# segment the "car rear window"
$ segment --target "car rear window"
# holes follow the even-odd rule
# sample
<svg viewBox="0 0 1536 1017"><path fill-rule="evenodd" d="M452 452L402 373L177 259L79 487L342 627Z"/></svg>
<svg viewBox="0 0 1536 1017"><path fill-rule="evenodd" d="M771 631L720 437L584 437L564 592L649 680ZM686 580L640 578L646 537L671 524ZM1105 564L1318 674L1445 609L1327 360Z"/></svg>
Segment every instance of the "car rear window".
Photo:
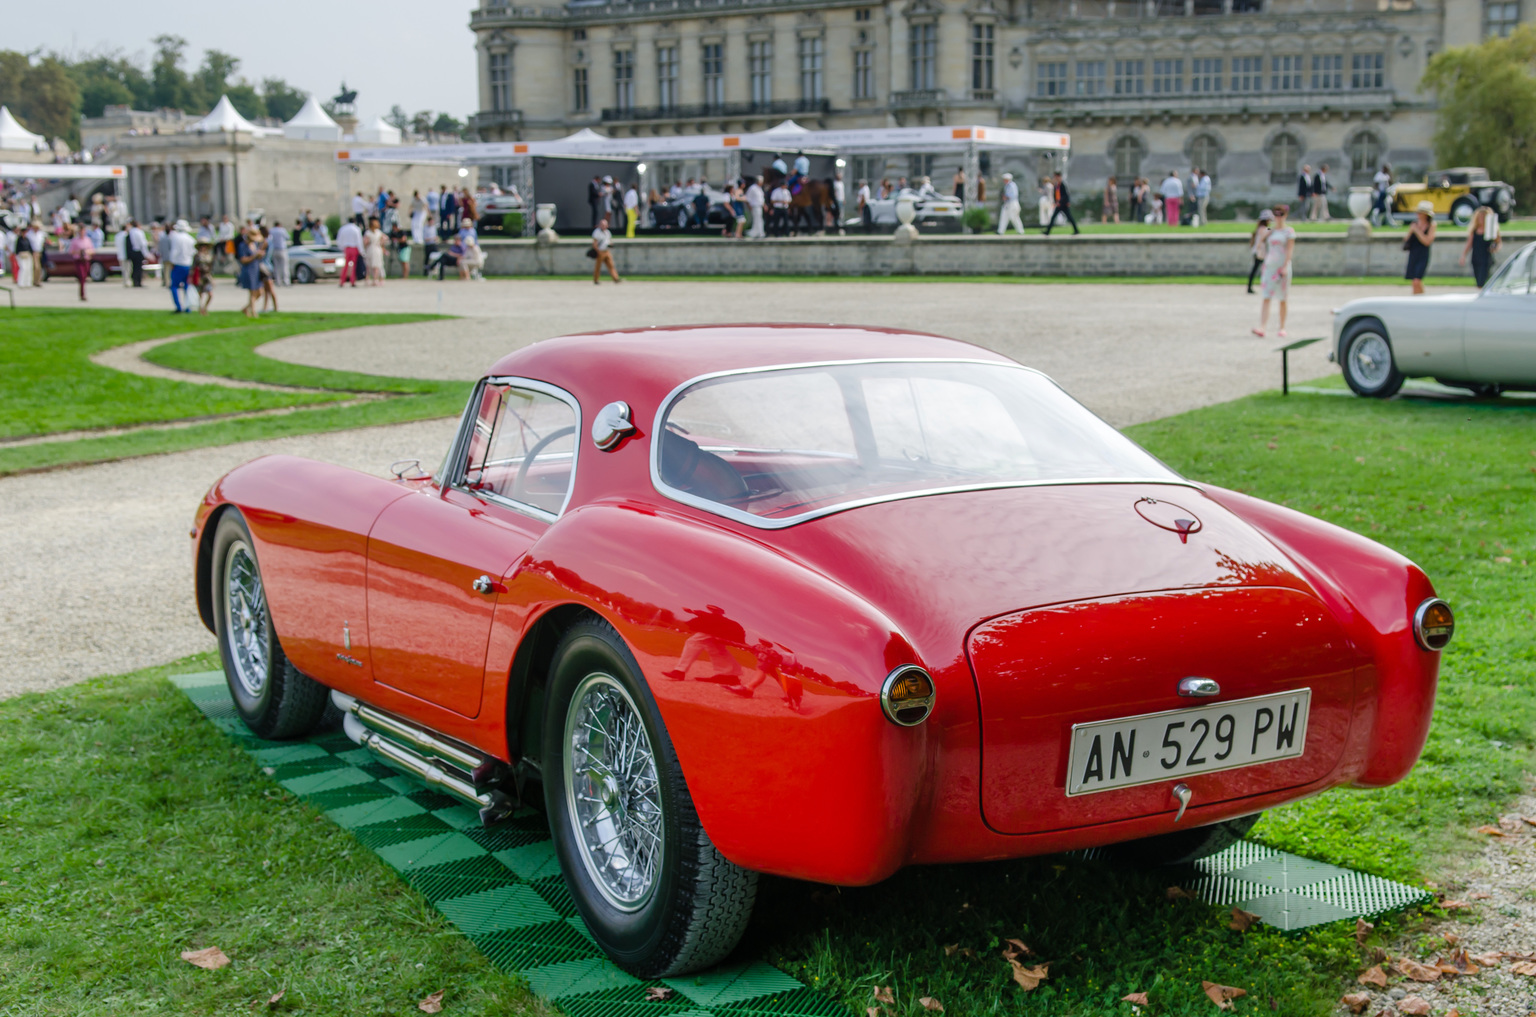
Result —
<svg viewBox="0 0 1536 1017"><path fill-rule="evenodd" d="M868 501L986 487L1113 480L1174 480L1177 475L1034 371L1005 365L951 361L891 361L755 371L704 379L684 389L665 408L653 461L656 483L664 493L758 525L783 526Z"/></svg>

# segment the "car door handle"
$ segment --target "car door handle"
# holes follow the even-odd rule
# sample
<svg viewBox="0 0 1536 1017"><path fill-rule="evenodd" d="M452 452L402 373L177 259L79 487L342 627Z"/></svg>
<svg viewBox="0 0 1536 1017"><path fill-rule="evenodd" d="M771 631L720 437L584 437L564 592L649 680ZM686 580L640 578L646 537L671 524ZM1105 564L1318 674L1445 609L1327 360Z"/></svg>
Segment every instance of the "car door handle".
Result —
<svg viewBox="0 0 1536 1017"><path fill-rule="evenodd" d="M475 592L487 595L506 592L506 586L494 580L488 575L481 575L469 584Z"/></svg>

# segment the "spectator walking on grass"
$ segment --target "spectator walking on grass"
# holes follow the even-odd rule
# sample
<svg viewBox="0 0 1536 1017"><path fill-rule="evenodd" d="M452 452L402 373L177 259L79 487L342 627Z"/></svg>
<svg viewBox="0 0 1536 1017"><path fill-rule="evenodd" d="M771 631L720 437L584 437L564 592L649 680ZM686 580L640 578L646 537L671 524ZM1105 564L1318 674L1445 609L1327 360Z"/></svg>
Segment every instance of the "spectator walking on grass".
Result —
<svg viewBox="0 0 1536 1017"><path fill-rule="evenodd" d="M1295 229L1287 224L1288 206L1280 204L1273 208L1273 223L1264 239L1265 258L1262 273L1261 294L1262 298L1260 326L1251 330L1255 335L1262 338L1266 333L1271 301L1278 300L1279 338L1287 338L1286 325L1289 285L1292 274L1292 263L1296 234Z"/></svg>
<svg viewBox="0 0 1536 1017"><path fill-rule="evenodd" d="M1408 252L1405 278L1411 281L1413 295L1421 295L1425 292L1423 282L1428 266L1431 248L1436 236L1437 226L1434 216L1434 204L1428 200L1421 200L1416 207L1417 216L1404 242L1403 249Z"/></svg>
<svg viewBox="0 0 1536 1017"><path fill-rule="evenodd" d="M68 250L73 263L79 289L79 299L83 302L87 300L86 287L94 248L83 223L70 228L72 232Z"/></svg>
<svg viewBox="0 0 1536 1017"><path fill-rule="evenodd" d="M244 315L250 318L259 317L255 302L262 288L260 264L264 251L255 228L251 226L242 231L236 241L237 285L248 292L247 304L243 311Z"/></svg>
<svg viewBox="0 0 1536 1017"><path fill-rule="evenodd" d="M1259 213L1258 220L1250 237L1250 253L1252 261L1247 284L1247 294L1254 294L1253 284L1254 279L1263 266L1267 251L1265 242L1274 214L1267 209Z"/></svg>
<svg viewBox="0 0 1536 1017"><path fill-rule="evenodd" d="M1464 265L1470 253L1475 281L1480 289L1485 285L1490 274L1493 256L1501 245L1499 219L1497 211L1485 204L1478 207L1470 224L1467 239L1457 265Z"/></svg>
<svg viewBox="0 0 1536 1017"><path fill-rule="evenodd" d="M1118 205L1118 194L1117 181L1115 175L1110 175L1107 179L1103 194L1103 202L1101 212L1101 222L1106 223L1112 222L1118 224L1120 220Z"/></svg>
<svg viewBox="0 0 1536 1017"><path fill-rule="evenodd" d="M1158 189L1163 200L1164 218L1169 227L1176 227L1180 225L1180 212L1184 191L1183 184L1175 171L1170 170L1167 177Z"/></svg>
<svg viewBox="0 0 1536 1017"><path fill-rule="evenodd" d="M622 282L616 268L611 248L612 236L609 227L608 219L604 216L592 233L592 253L588 256L594 259L593 279L594 285L599 285L602 269L606 266L614 283Z"/></svg>
<svg viewBox="0 0 1536 1017"><path fill-rule="evenodd" d="M1044 232L1048 237L1059 216L1064 216L1073 229L1073 234L1077 235L1080 231L1071 211L1070 196L1068 188L1060 172L1055 172L1052 178L1052 191L1053 209L1050 220Z"/></svg>
<svg viewBox="0 0 1536 1017"><path fill-rule="evenodd" d="M197 253L197 246L190 233L190 227L186 220L177 220L172 231L168 234L170 241L167 261L162 264L162 272L168 273L170 280L170 288L176 313L191 313L191 303L188 293L188 282Z"/></svg>
<svg viewBox="0 0 1536 1017"><path fill-rule="evenodd" d="M1195 225L1204 226L1208 223L1208 208L1212 190L1212 184L1210 176L1203 169L1196 168L1193 175L1194 195L1196 201L1198 221Z"/></svg>
<svg viewBox="0 0 1536 1017"><path fill-rule="evenodd" d="M355 222L349 220L341 225L337 235L337 243L344 252L343 268L340 274L339 285L344 287L349 281L355 289L357 278L358 268L363 242L362 232Z"/></svg>
<svg viewBox="0 0 1536 1017"><path fill-rule="evenodd" d="M1026 234L1022 222L1019 189L1011 173L1003 173L1002 202L1000 209L997 235L1004 236L1011 225L1022 236Z"/></svg>

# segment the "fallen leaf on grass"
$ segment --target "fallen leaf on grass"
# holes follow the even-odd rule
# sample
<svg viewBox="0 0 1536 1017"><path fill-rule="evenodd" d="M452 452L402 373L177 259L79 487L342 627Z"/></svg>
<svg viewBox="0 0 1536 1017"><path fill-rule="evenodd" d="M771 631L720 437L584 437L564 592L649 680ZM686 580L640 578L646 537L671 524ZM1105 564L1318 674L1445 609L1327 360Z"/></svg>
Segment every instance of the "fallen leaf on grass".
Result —
<svg viewBox="0 0 1536 1017"><path fill-rule="evenodd" d="M1512 965L1510 971L1515 974L1531 977L1536 977L1536 962L1530 961L1521 961Z"/></svg>
<svg viewBox="0 0 1536 1017"><path fill-rule="evenodd" d="M1490 967L1498 965L1503 960L1503 955L1498 952L1489 952L1476 955L1469 955L1469 959L1483 967Z"/></svg>
<svg viewBox="0 0 1536 1017"><path fill-rule="evenodd" d="M1370 932L1374 929L1374 925L1366 921L1362 918L1357 918L1354 935L1359 946L1363 948Z"/></svg>
<svg viewBox="0 0 1536 1017"><path fill-rule="evenodd" d="M1374 985L1381 988L1385 988L1387 984L1387 977L1381 964L1378 963L1362 972L1357 976L1357 983L1367 985Z"/></svg>
<svg viewBox="0 0 1536 1017"><path fill-rule="evenodd" d="M964 957L974 957L975 953L971 948L963 948L956 944L950 944L943 947L946 957L958 954Z"/></svg>
<svg viewBox="0 0 1536 1017"><path fill-rule="evenodd" d="M1536 820L1531 817L1522 816L1521 818L1524 823L1531 826L1536 827Z"/></svg>
<svg viewBox="0 0 1536 1017"><path fill-rule="evenodd" d="M1480 892L1469 895L1472 900L1486 900L1491 899L1491 894Z"/></svg>
<svg viewBox="0 0 1536 1017"><path fill-rule="evenodd" d="M1379 946L1371 948L1369 952L1369 962L1373 964L1384 964L1389 958L1387 951L1383 948Z"/></svg>
<svg viewBox="0 0 1536 1017"><path fill-rule="evenodd" d="M1484 825L1477 828L1475 832L1496 837L1508 837L1507 833L1498 827L1490 825Z"/></svg>
<svg viewBox="0 0 1536 1017"><path fill-rule="evenodd" d="M880 1003L885 1003L894 1005L895 1001L894 993L891 987L887 986L880 986L875 988L873 994L876 1001Z"/></svg>
<svg viewBox="0 0 1536 1017"><path fill-rule="evenodd" d="M181 959L206 970L216 970L226 966L230 963L230 959L218 946L212 946L201 950L183 951L180 955Z"/></svg>
<svg viewBox="0 0 1536 1017"><path fill-rule="evenodd" d="M871 1006L866 1008L866 1017L880 1017L885 1011L881 1008Z"/></svg>
<svg viewBox="0 0 1536 1017"><path fill-rule="evenodd" d="M1233 907L1231 911L1231 920L1229 924L1229 929L1244 933L1253 925L1261 921L1260 917L1256 914Z"/></svg>
<svg viewBox="0 0 1536 1017"><path fill-rule="evenodd" d="M417 1003L418 1010L425 1013L432 1014L441 1012L442 1008L442 1000L444 996L444 990L440 990L429 995Z"/></svg>
<svg viewBox="0 0 1536 1017"><path fill-rule="evenodd" d="M1243 989L1224 985L1208 981L1202 981L1202 987L1206 995L1220 1008L1224 1010L1230 1010L1234 1008L1231 1000L1246 996L1247 992Z"/></svg>
<svg viewBox="0 0 1536 1017"><path fill-rule="evenodd" d="M1049 964L1042 964L1027 968L1016 960L1010 958L1013 979L1019 984L1024 991L1030 991L1034 989L1044 980L1048 978L1048 972Z"/></svg>
<svg viewBox="0 0 1536 1017"><path fill-rule="evenodd" d="M1522 817L1514 814L1510 814L1501 817L1498 821L1498 827L1511 835L1519 831Z"/></svg>
<svg viewBox="0 0 1536 1017"><path fill-rule="evenodd" d="M1128 1002L1137 1005L1149 1005L1148 994L1144 992L1134 992L1122 997L1121 1001Z"/></svg>
<svg viewBox="0 0 1536 1017"><path fill-rule="evenodd" d="M1392 962L1392 966L1401 974L1413 980L1423 982L1432 982L1440 980L1441 974L1440 969L1406 958L1399 958Z"/></svg>
<svg viewBox="0 0 1536 1017"><path fill-rule="evenodd" d="M1183 899L1193 900L1197 899L1195 895L1181 887L1177 886L1169 886L1166 891L1166 898L1171 901Z"/></svg>
<svg viewBox="0 0 1536 1017"><path fill-rule="evenodd" d="M646 1001L656 1002L668 1000L675 992L672 988L665 986L651 986L646 989L645 996Z"/></svg>
<svg viewBox="0 0 1536 1017"><path fill-rule="evenodd" d="M921 997L918 1002L924 1009L937 1012L944 1012L944 1007L938 999L931 997Z"/></svg>
<svg viewBox="0 0 1536 1017"><path fill-rule="evenodd" d="M1446 911L1468 910L1473 906L1466 902L1458 900L1442 900L1439 906Z"/></svg>
<svg viewBox="0 0 1536 1017"><path fill-rule="evenodd" d="M1460 937L1453 933L1448 933L1443 935L1443 941L1449 946L1454 946L1458 945L1460 941Z"/></svg>
<svg viewBox="0 0 1536 1017"><path fill-rule="evenodd" d="M1421 997L1415 996L1407 996L1397 1002L1398 1010L1405 1015L1413 1015L1413 1017L1422 1017L1431 1013L1431 1005Z"/></svg>
<svg viewBox="0 0 1536 1017"><path fill-rule="evenodd" d="M1370 1003L1372 998L1369 993L1359 992L1343 995L1340 1002L1349 1009L1352 1013L1361 1014Z"/></svg>
<svg viewBox="0 0 1536 1017"><path fill-rule="evenodd" d="M1474 975L1479 973L1480 969L1472 960L1464 949L1454 952L1448 957L1437 958L1436 965L1443 973L1457 975Z"/></svg>
<svg viewBox="0 0 1536 1017"><path fill-rule="evenodd" d="M286 990L280 990L270 997L267 1002L267 1006L270 1008L275 1008L285 995Z"/></svg>
<svg viewBox="0 0 1536 1017"><path fill-rule="evenodd" d="M1033 956L1033 950L1019 938L1010 938L1004 941L1009 945L1003 951L1003 956L1008 959L1012 960L1020 956Z"/></svg>

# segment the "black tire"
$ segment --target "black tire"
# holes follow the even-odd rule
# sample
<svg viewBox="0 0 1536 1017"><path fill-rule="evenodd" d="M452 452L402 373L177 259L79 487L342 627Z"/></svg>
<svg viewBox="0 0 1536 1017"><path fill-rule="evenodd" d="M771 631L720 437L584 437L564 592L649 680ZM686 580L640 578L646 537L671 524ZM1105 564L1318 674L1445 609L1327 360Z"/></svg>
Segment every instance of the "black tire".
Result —
<svg viewBox="0 0 1536 1017"><path fill-rule="evenodd" d="M575 904L596 942L616 963L638 977L651 978L681 974L710 966L730 953L745 931L756 897L758 874L733 865L715 848L701 824L662 719L632 654L614 629L599 619L586 619L566 630L551 663L543 725L541 773L553 841ZM615 800L623 802L622 816L657 816L647 827L660 830L660 851L649 876L616 890L632 892L632 900L621 902L611 882L600 882L597 863L581 838L578 808L594 809L612 823ZM654 762L654 786L658 793L649 799L633 791L637 785L611 776L605 786L606 802L589 797L587 806L577 806L575 788L590 790L601 765L602 744L586 740L579 749L581 705L595 701L617 703L619 708L604 717L604 728L638 721ZM576 754L593 763L580 783L576 777ZM638 857L620 848L607 857ZM599 828L604 820L589 817L587 826ZM615 834L624 846L636 841ZM621 870L633 875L638 863Z"/></svg>
<svg viewBox="0 0 1536 1017"><path fill-rule="evenodd" d="M1187 829L1115 845L1110 852L1118 860L1145 866L1165 866L1187 864L1220 852L1240 840L1257 822L1261 814L1255 814L1206 826Z"/></svg>
<svg viewBox="0 0 1536 1017"><path fill-rule="evenodd" d="M239 512L230 509L220 517L213 539L210 583L217 640L227 682L238 714L252 732L262 738L275 740L303 737L317 729L330 701L328 688L299 672L285 656L267 609L254 542ZM229 573L233 568L254 579L256 596L233 596Z"/></svg>
<svg viewBox="0 0 1536 1017"><path fill-rule="evenodd" d="M94 261L90 264L88 273L91 281L98 283L105 281L107 277L107 271L104 265L98 261Z"/></svg>
<svg viewBox="0 0 1536 1017"><path fill-rule="evenodd" d="M1341 338L1339 356L1345 379L1352 391L1363 397L1388 398L1396 394L1403 384L1404 376L1396 367L1389 336L1383 324L1376 318L1364 318L1351 323L1345 330Z"/></svg>
<svg viewBox="0 0 1536 1017"><path fill-rule="evenodd" d="M315 281L314 273L310 266L303 264L299 264L295 269L293 275L293 281L300 284L309 284Z"/></svg>

